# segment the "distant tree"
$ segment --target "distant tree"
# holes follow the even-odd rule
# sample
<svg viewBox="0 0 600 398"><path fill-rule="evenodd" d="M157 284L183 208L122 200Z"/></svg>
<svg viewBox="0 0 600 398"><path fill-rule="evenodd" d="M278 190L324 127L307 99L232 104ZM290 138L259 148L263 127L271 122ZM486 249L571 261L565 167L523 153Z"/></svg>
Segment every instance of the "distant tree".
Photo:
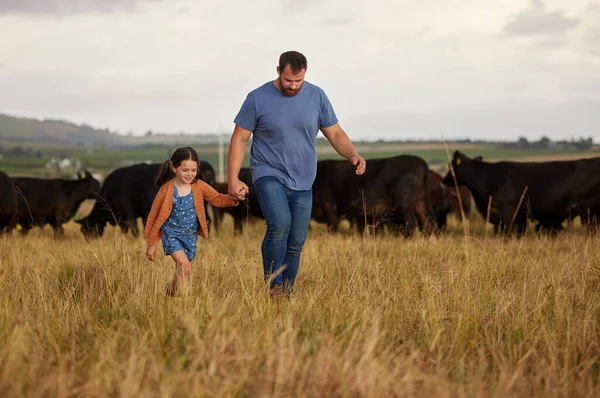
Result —
<svg viewBox="0 0 600 398"><path fill-rule="evenodd" d="M519 137L519 139L517 141L517 147L520 148L529 148L530 146L529 141L524 137Z"/></svg>
<svg viewBox="0 0 600 398"><path fill-rule="evenodd" d="M573 143L573 146L578 150L585 151L591 149L593 146L593 139L590 137L586 139L583 138L583 137L579 139L579 141Z"/></svg>
<svg viewBox="0 0 600 398"><path fill-rule="evenodd" d="M26 156L26 153L24 149L20 146L16 146L6 151L5 154L8 157L22 157Z"/></svg>
<svg viewBox="0 0 600 398"><path fill-rule="evenodd" d="M543 136L540 140L532 144L533 147L537 149L549 149L551 144L551 140L547 137Z"/></svg>

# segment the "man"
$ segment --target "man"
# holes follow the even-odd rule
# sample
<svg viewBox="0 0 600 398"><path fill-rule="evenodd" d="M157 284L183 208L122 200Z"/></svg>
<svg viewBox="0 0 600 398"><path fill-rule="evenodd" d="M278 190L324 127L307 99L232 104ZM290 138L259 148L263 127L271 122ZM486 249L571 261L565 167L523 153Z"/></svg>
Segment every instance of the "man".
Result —
<svg viewBox="0 0 600 398"><path fill-rule="evenodd" d="M357 175L362 175L366 169L366 162L357 152L345 132L339 125L331 103L322 89L304 80L308 62L303 54L295 51L289 51L281 54L277 68L278 78L263 85L249 93L234 121L235 125L228 153L228 191L233 197L243 200L248 190L247 185L240 181L238 176L244 157L247 142L254 133L250 155L250 165L255 192L267 222L267 230L261 247L265 279L271 279L270 289L271 297L277 299L290 295L298 272L300 257L310 223L312 204L312 185L316 176L316 137L320 129L337 152L355 165Z"/></svg>

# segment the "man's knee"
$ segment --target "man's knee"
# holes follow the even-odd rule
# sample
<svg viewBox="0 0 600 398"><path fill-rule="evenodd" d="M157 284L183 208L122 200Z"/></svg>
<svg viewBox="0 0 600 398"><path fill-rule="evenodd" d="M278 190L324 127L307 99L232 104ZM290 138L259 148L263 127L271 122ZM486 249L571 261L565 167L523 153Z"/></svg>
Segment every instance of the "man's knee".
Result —
<svg viewBox="0 0 600 398"><path fill-rule="evenodd" d="M296 236L291 236L288 240L287 251L287 255L290 256L300 256L304 244L306 239L306 235L302 236Z"/></svg>
<svg viewBox="0 0 600 398"><path fill-rule="evenodd" d="M275 240L279 240L284 239L289 235L290 229L290 221L283 220L278 222L269 224L267 227L267 233L271 239Z"/></svg>
<svg viewBox="0 0 600 398"><path fill-rule="evenodd" d="M291 245L287 247L286 256L289 257L298 257L301 255L302 249L302 245L299 246Z"/></svg>

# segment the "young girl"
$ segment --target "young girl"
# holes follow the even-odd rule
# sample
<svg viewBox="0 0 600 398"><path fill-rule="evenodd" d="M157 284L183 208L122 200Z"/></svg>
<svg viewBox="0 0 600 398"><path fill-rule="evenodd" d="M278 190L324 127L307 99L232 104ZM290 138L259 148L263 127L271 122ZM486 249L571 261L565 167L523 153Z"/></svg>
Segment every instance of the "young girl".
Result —
<svg viewBox="0 0 600 398"><path fill-rule="evenodd" d="M165 288L167 295L172 296L189 282L191 275L191 263L196 255L196 246L198 234L208 239L208 232L205 215L204 199L216 207L230 207L237 206L238 200L224 194L220 194L203 180L199 167L198 155L192 147L183 147L177 149L170 158L164 163L156 182L160 188L153 202L145 227L144 236L148 238L146 254L149 261L154 261L156 254L155 244L162 238L162 243L165 254L172 257L176 265L175 275ZM245 192L241 192L241 197L245 197Z"/></svg>

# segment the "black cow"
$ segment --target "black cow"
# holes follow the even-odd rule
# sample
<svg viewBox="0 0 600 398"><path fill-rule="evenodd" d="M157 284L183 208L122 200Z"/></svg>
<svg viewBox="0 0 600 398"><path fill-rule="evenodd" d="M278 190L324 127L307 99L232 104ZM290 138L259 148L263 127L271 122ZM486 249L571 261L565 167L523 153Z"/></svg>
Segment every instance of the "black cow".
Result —
<svg viewBox="0 0 600 398"><path fill-rule="evenodd" d="M447 216L452 210L450 202L448 199L448 189L451 187L447 187L442 183L443 177L433 170L429 170L429 192L432 204L432 208L436 216L436 224L440 230L444 228L447 222Z"/></svg>
<svg viewBox="0 0 600 398"><path fill-rule="evenodd" d="M16 226L17 221L16 217L17 213L17 198L14 185L12 181L6 173L0 171L0 235L6 232L8 232Z"/></svg>
<svg viewBox="0 0 600 398"><path fill-rule="evenodd" d="M458 190L453 186L446 186L443 182L443 177L435 171L429 170L429 188L433 210L436 215L436 219L437 225L440 230L444 228L447 223L447 217L450 213L454 213L462 221L461 205L465 216L470 216L472 197L470 192L466 186L461 185ZM458 196L460 193L460 205Z"/></svg>
<svg viewBox="0 0 600 398"><path fill-rule="evenodd" d="M200 160L199 165L199 170L201 171L203 179L206 183L215 188L216 184L216 175L215 171L213 167L210 163L206 161ZM220 214L215 207L211 205L208 201L204 202L206 214L207 224L209 231L213 223L216 231L218 231L220 224ZM209 213L209 209L212 209L213 218Z"/></svg>
<svg viewBox="0 0 600 398"><path fill-rule="evenodd" d="M97 237L102 236L107 223L113 226L119 226L123 234L127 234L130 229L135 238L139 235L137 220L140 216L145 224L155 196L159 189L155 183L163 164L139 164L116 169L107 176L102 186L101 193L88 217L75 221L81 225L81 230L84 235L90 237ZM214 186L215 171L209 163L201 161L200 168L206 182ZM207 212L207 219L210 219Z"/></svg>
<svg viewBox="0 0 600 398"><path fill-rule="evenodd" d="M417 225L429 232L435 223L429 191L429 172L427 163L419 157L406 155L389 158L367 160L367 171L361 176L355 175L355 166L344 160L324 160L317 162L317 174L313 187L313 201L312 218L319 222L324 222L334 231L342 218L353 220L357 223L359 231L363 232L366 224L381 226L386 224L398 231L402 230L405 236L410 236Z"/></svg>
<svg viewBox="0 0 600 398"><path fill-rule="evenodd" d="M489 220L494 226L495 231L501 230L504 234L510 234L515 227L518 237L526 230L528 220L537 220L541 226L551 230L558 229L564 220L589 212L594 217L600 209L600 159L584 159L569 161L535 162L504 162L490 163L470 158L456 150L450 165L454 170L458 184L465 184L470 190L479 212L484 215L489 214ZM450 170L444 179L445 185L454 185L454 180Z"/></svg>
<svg viewBox="0 0 600 398"><path fill-rule="evenodd" d="M260 206L253 187L251 172L249 168L241 168L238 178L248 186L249 191L244 201L240 201L238 206L233 207L221 208L216 209L218 213L229 213L234 219L234 233L238 234L243 231L243 222L251 218L264 219L264 215ZM221 193L228 193L228 187L227 183L217 183L215 188Z"/></svg>
<svg viewBox="0 0 600 398"><path fill-rule="evenodd" d="M95 199L100 191L100 183L86 170L84 174L78 174L78 180L52 179L45 179L29 177L17 177L11 178L16 190L18 203L17 210L17 221L22 227L22 233L26 234L30 229L36 226L42 227L46 224L50 224L55 232L60 235L64 234L63 224L69 221L75 214L82 202L86 199Z"/></svg>

